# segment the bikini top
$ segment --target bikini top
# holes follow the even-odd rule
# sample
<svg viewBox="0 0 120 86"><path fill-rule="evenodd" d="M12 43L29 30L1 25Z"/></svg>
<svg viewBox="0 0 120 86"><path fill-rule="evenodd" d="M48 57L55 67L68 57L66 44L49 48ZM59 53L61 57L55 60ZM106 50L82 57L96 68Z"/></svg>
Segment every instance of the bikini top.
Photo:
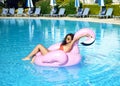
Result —
<svg viewBox="0 0 120 86"><path fill-rule="evenodd" d="M62 50L63 52L64 49L62 45L61 44L59 50Z"/></svg>

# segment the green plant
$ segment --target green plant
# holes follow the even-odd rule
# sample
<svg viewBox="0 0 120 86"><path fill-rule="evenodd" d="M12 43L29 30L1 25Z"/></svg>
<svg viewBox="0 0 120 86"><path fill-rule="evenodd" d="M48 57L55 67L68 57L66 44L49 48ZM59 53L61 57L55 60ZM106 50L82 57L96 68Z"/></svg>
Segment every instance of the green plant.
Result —
<svg viewBox="0 0 120 86"><path fill-rule="evenodd" d="M60 5L64 3L69 3L70 0L56 0L57 4Z"/></svg>
<svg viewBox="0 0 120 86"><path fill-rule="evenodd" d="M107 8L113 8L113 15L116 16L120 16L120 5L106 5Z"/></svg>
<svg viewBox="0 0 120 86"><path fill-rule="evenodd" d="M94 5L83 5L83 8L90 8L90 13L91 15L95 15L99 14L100 8L100 6L96 4L92 4Z"/></svg>
<svg viewBox="0 0 120 86"><path fill-rule="evenodd" d="M112 4L112 0L104 0L105 4Z"/></svg>
<svg viewBox="0 0 120 86"><path fill-rule="evenodd" d="M76 12L75 3L74 5L75 1L76 0L71 0L68 2L69 3L63 6L66 10L66 15L69 14L75 14ZM80 7L82 7L82 3L80 3Z"/></svg>
<svg viewBox="0 0 120 86"><path fill-rule="evenodd" d="M66 5L64 6L66 10L66 14L71 14L75 13L75 9L76 11L74 4L74 0L70 0L70 2Z"/></svg>
<svg viewBox="0 0 120 86"><path fill-rule="evenodd" d="M50 7L50 0L43 0L38 2L36 7L41 7L41 12L42 14L46 14L50 13L51 8Z"/></svg>
<svg viewBox="0 0 120 86"><path fill-rule="evenodd" d="M4 7L5 6L1 1L0 3L0 7Z"/></svg>

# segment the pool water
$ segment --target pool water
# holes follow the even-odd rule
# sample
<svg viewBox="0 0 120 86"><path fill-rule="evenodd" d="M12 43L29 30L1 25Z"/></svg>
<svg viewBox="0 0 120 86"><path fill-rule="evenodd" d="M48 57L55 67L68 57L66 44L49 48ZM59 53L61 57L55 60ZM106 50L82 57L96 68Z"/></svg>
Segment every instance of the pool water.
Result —
<svg viewBox="0 0 120 86"><path fill-rule="evenodd" d="M53 20L31 19L0 19L0 85L3 86L120 86L120 25L110 24L101 23L85 22L77 21L57 20ZM73 66L67 67L44 67L35 65L30 63L30 61L22 61L21 59L28 55L36 45L40 43L47 47L48 47L53 44L57 43L63 40L64 36L68 33L74 33L80 29L82 28L89 28L93 30L96 34L96 39L95 43L90 46L83 46L79 43L80 52L82 57L82 61L78 64Z"/></svg>

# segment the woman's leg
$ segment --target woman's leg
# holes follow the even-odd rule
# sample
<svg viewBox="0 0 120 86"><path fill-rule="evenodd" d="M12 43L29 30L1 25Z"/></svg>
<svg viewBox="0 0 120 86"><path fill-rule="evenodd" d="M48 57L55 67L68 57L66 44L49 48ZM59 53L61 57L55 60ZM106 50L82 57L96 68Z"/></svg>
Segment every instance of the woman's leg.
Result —
<svg viewBox="0 0 120 86"><path fill-rule="evenodd" d="M35 55L39 50L43 56L44 55L48 53L49 52L48 49L43 46L39 44L39 45L36 46L33 50L27 57L23 58L23 60L30 60L31 57Z"/></svg>
<svg viewBox="0 0 120 86"><path fill-rule="evenodd" d="M33 57L31 61L31 63L34 63L35 57Z"/></svg>

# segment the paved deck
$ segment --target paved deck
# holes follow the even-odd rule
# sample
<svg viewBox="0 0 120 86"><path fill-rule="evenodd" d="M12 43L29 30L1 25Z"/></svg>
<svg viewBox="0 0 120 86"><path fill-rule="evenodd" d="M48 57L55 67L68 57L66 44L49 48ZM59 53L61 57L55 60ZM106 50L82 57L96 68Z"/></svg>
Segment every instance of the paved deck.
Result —
<svg viewBox="0 0 120 86"><path fill-rule="evenodd" d="M120 25L120 19L112 18L105 19L93 18L82 18L68 17L0 17L0 19L4 19L2 18L7 19L5 18L9 19L7 18L13 19L11 18L22 19L55 19L64 20L77 21L82 21L95 22L107 23L112 24L116 24Z"/></svg>

